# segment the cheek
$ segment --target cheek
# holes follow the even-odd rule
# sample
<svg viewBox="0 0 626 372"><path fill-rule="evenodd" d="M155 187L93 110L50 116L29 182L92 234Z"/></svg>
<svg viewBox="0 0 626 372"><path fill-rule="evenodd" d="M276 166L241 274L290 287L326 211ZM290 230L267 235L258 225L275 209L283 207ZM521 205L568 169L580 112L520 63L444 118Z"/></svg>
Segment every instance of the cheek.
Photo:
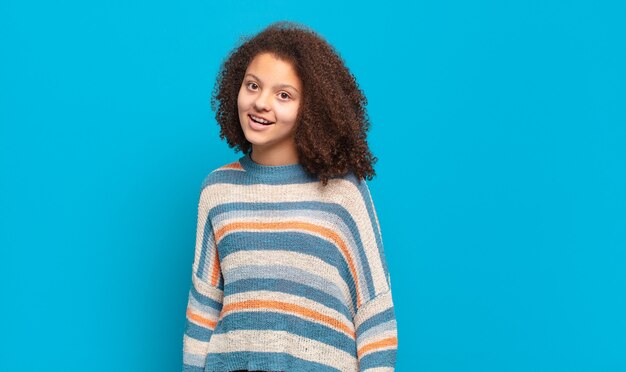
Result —
<svg viewBox="0 0 626 372"><path fill-rule="evenodd" d="M246 96L243 91L244 90L240 89L237 100L237 104L239 109L242 110L242 109L246 109L249 104L249 102L247 102Z"/></svg>
<svg viewBox="0 0 626 372"><path fill-rule="evenodd" d="M286 105L288 106L277 107L276 110L277 116L279 114L283 121L289 122L293 122L296 120L298 111L298 105Z"/></svg>

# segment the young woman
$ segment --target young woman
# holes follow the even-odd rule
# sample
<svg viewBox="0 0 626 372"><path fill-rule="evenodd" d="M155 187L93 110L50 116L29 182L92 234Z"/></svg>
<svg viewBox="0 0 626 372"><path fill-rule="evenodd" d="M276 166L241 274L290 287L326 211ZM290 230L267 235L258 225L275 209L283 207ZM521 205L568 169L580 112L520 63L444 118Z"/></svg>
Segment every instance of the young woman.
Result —
<svg viewBox="0 0 626 372"><path fill-rule="evenodd" d="M195 252L183 343L183 371L394 371L397 345L397 326L379 222L366 181L376 175L371 165L377 160L370 152L366 139L369 123L365 107L366 98L337 52L320 36L305 26L289 22L278 22L242 42L227 57L219 72L211 104L221 129L220 137L243 154L238 160L215 169L204 179L200 194Z"/></svg>

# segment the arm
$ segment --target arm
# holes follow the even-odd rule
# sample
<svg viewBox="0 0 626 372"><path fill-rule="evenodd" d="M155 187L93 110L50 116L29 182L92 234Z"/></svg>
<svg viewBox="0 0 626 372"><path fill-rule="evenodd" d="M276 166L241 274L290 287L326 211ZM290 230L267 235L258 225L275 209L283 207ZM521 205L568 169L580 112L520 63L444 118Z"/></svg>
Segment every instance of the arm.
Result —
<svg viewBox="0 0 626 372"><path fill-rule="evenodd" d="M360 371L374 371L378 372L387 371L394 371L395 367L397 347L398 343L397 336L397 327L394 308L391 291L387 291L378 295L360 307L354 319L355 326L357 330L357 352Z"/></svg>
<svg viewBox="0 0 626 372"><path fill-rule="evenodd" d="M363 277L372 283L373 290L369 294L364 295L353 319L356 331L357 354L359 363L359 371L369 371L373 372L394 371L395 367L398 341L397 328L394 305L391 291L390 276L387 268L380 227L373 201L366 182L362 180L356 187L351 213L354 217L357 231L365 252L366 261L363 265Z"/></svg>
<svg viewBox="0 0 626 372"><path fill-rule="evenodd" d="M212 226L208 218L207 188L204 188L201 192L198 210L198 216L195 251L192 272L191 284L188 296L188 301L186 313L186 322L183 340L183 371L203 372L210 338L219 318L223 303L223 281Z"/></svg>

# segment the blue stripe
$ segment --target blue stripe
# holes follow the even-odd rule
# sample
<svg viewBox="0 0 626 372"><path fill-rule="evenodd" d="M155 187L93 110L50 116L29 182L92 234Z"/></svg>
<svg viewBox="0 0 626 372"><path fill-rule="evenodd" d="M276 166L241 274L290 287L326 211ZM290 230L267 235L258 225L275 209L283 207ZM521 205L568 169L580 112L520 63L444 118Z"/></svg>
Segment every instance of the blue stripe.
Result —
<svg viewBox="0 0 626 372"><path fill-rule="evenodd" d="M386 260L384 253L384 247L378 225L376 221L375 210L375 206L374 206L371 198L371 194L367 185L367 181L363 180L357 183L353 178L352 182L356 184L360 192L367 209L369 217L375 237L379 255L385 274L385 280L389 279L387 278L388 270Z"/></svg>
<svg viewBox="0 0 626 372"><path fill-rule="evenodd" d="M201 368L201 371L204 372L204 367L206 356L205 354L193 354L190 352L183 350L183 366L186 366L188 370L194 371L194 369Z"/></svg>
<svg viewBox="0 0 626 372"><path fill-rule="evenodd" d="M287 281L292 285L300 284L306 286L315 288L337 298L341 301L344 301L346 304L350 302L350 294L345 295L335 281L330 281L321 276L306 270L294 267L283 265L246 265L231 269L226 273L230 283L240 280L247 279L281 279ZM252 285L251 289L256 288Z"/></svg>
<svg viewBox="0 0 626 372"><path fill-rule="evenodd" d="M198 325L188 320L187 319L185 329L185 334L197 340L208 342L210 339L213 332L214 331L209 328L202 326Z"/></svg>
<svg viewBox="0 0 626 372"><path fill-rule="evenodd" d="M341 372L340 370L324 364L301 359L285 353L254 352L246 351L222 353L210 353L207 358L206 371L232 371L242 369L252 371L256 371L260 370L267 371L305 371L328 372Z"/></svg>
<svg viewBox="0 0 626 372"><path fill-rule="evenodd" d="M189 306L198 313L202 313L206 316L212 316L216 318L219 314L219 310L218 310L211 306L207 306L202 304L196 300L196 298L192 295L190 295L189 298L188 306Z"/></svg>
<svg viewBox="0 0 626 372"><path fill-rule="evenodd" d="M362 270L364 275L366 279L367 287L369 296L363 300L366 301L374 295L375 291L371 271L364 247L363 242L359 233L358 227L354 219L350 213L342 207L338 213L339 216L349 229L353 236L353 240L357 246L357 252L359 253L362 264Z"/></svg>
<svg viewBox="0 0 626 372"><path fill-rule="evenodd" d="M341 178L354 184L361 193L361 197L365 203L375 236L377 246L379 246L380 256L385 273L387 273L387 264L383 253L384 249L381 236L377 227L374 212L374 207L370 199L370 193L366 186L366 181L358 179L353 172L350 172L343 176L339 176L331 177L331 179L337 179ZM250 177L248 172L239 170L225 169L223 170L215 170L205 177L201 186L201 190L211 185L221 183L240 185L256 185L260 184L259 180L254 177ZM290 184L317 182L317 177L306 175L297 174L297 175L290 177ZM283 179L272 180L266 178L263 183L270 184L286 184ZM369 293L374 293L373 289L373 285L369 279L368 284ZM255 209L260 209L257 203L249 203L253 204ZM315 204L320 202L311 202ZM330 203L321 203L324 204L332 204Z"/></svg>
<svg viewBox="0 0 626 372"><path fill-rule="evenodd" d="M309 255L319 258L328 264L337 268L339 273L345 280L351 293L356 293L354 279L349 271L344 258L335 245L330 242L315 236L305 233L295 231L273 232L237 231L223 237L218 244L219 257L223 260L231 253L249 250L278 250L291 251ZM353 304L353 308L357 308L356 298L354 295L352 299Z"/></svg>
<svg viewBox="0 0 626 372"><path fill-rule="evenodd" d="M203 305L209 306L219 311L222 307L222 303L220 300L219 302L198 292L193 284L192 284L190 288L191 293L196 301Z"/></svg>
<svg viewBox="0 0 626 372"><path fill-rule="evenodd" d="M369 190L367 181L364 179L359 179L352 171L342 178L352 183L356 186L360 193L366 207L371 223L379 253L385 275L385 279L388 280L388 269L384 252L384 246L382 241L382 237L379 230L380 226L376 223L375 208L371 199L371 194ZM370 291L370 293L375 293L374 291Z"/></svg>
<svg viewBox="0 0 626 372"><path fill-rule="evenodd" d="M201 252L199 260L198 269L196 276L203 281L208 282L208 279L210 268L205 267L206 265L206 260L212 260L215 247L214 235L210 219L207 218L204 228L203 228ZM211 257L206 257L211 253Z"/></svg>
<svg viewBox="0 0 626 372"><path fill-rule="evenodd" d="M205 368L203 367L199 367L183 364L183 372L205 372Z"/></svg>
<svg viewBox="0 0 626 372"><path fill-rule="evenodd" d="M239 311L230 313L226 313L220 321L219 327L216 327L215 332L217 334L227 333L231 330L261 330L284 331L310 339L316 340L338 349L342 350L350 354L356 355L356 341L349 336L328 326L310 321L294 315L269 311ZM264 340L256 340L263 345Z"/></svg>
<svg viewBox="0 0 626 372"><path fill-rule="evenodd" d="M392 349L390 350L382 350L370 353L359 360L360 369L364 369L378 367L395 367L396 356L397 354L397 349Z"/></svg>
<svg viewBox="0 0 626 372"><path fill-rule="evenodd" d="M237 202L218 204L209 211L209 219L214 220L219 220L219 215L236 211L251 211L261 213L266 210L277 210L281 211L298 209L311 210L315 210L337 215L342 220L349 230L356 245L357 262L360 264L361 269L357 270L362 273L366 283L367 293L363 293L366 298L375 293L373 281L363 243L360 237L356 223L352 216L342 205L335 203L312 201L303 201L299 202L284 202L262 203L249 203ZM380 239L377 228L372 224L372 228L379 244Z"/></svg>
<svg viewBox="0 0 626 372"><path fill-rule="evenodd" d="M362 323L361 323L357 329L357 334L361 334L370 328L388 321L395 319L394 312L394 307L392 306L386 310L373 316Z"/></svg>
<svg viewBox="0 0 626 372"><path fill-rule="evenodd" d="M368 338L371 336L390 331L397 332L397 324L396 320L390 320L379 325L373 326L366 330L361 330L359 333L359 338Z"/></svg>
<svg viewBox="0 0 626 372"><path fill-rule="evenodd" d="M289 176L289 181L287 184L284 177L273 178L269 176L265 177L261 180L244 171L231 169L225 169L221 170L217 170L209 174L202 183L202 189L214 184L219 184L248 185L269 184L273 185L288 184L300 184L320 181L315 177L303 174L293 174Z"/></svg>
<svg viewBox="0 0 626 372"><path fill-rule="evenodd" d="M291 281L280 279L263 279L255 278L253 279L242 279L228 284L225 292L229 295L246 292L252 290L263 290L291 294L309 299L329 308L335 310L350 319L353 319L349 309L341 300L321 290L305 285Z"/></svg>
<svg viewBox="0 0 626 372"><path fill-rule="evenodd" d="M303 208L299 208L295 205L291 208L285 209L283 203L274 203L281 206L276 210L269 210L269 213L273 215L280 214L281 219L305 220L309 220L313 223L327 224L344 239L354 261L359 283L367 283L368 278L371 283L371 277L365 275L366 270L364 267L365 256L360 245L355 243L353 233L345 223L339 219L337 211L331 210L321 210L325 208L312 209L307 207ZM257 211L249 208L247 209L236 209L215 214L212 219L214 226L223 226L231 221L235 221L239 219L243 213L250 219L258 218L261 221L265 220L268 215L265 210ZM364 299L370 298L370 289L367 285L361 284L361 290ZM338 210L340 208L336 203L334 209ZM244 204L243 208L248 208Z"/></svg>

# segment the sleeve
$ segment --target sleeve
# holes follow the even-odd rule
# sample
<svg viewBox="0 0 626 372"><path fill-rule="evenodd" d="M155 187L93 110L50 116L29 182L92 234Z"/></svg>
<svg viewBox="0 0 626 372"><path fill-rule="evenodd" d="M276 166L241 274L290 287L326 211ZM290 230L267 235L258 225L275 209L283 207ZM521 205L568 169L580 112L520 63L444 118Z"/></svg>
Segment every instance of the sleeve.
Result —
<svg viewBox="0 0 626 372"><path fill-rule="evenodd" d="M212 225L208 218L209 206L207 200L207 188L202 189L198 206L198 214L194 260L192 266L192 275L187 304L185 329L183 337L183 371L193 371L203 372L210 338L217 324L223 303L223 280Z"/></svg>
<svg viewBox="0 0 626 372"><path fill-rule="evenodd" d="M369 282L370 289L367 294L362 295L362 300L355 313L353 320L356 331L356 342L359 371L379 372L395 370L397 347L398 343L396 318L391 289L391 282L383 247L381 230L372 198L366 182L363 180L356 186L359 191L355 197L357 202L352 204L352 212L365 255L365 262L362 266L363 273L359 276L365 279L364 287Z"/></svg>

